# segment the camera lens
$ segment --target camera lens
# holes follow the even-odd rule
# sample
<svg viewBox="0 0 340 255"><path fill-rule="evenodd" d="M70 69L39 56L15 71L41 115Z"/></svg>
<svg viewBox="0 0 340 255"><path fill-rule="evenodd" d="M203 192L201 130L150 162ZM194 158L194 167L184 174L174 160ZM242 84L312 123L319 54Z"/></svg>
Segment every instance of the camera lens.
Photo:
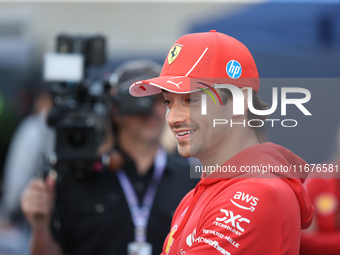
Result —
<svg viewBox="0 0 340 255"><path fill-rule="evenodd" d="M86 141L86 137L83 133L79 132L73 132L69 135L68 140L70 145L76 148L80 148L80 147L84 146L84 145Z"/></svg>

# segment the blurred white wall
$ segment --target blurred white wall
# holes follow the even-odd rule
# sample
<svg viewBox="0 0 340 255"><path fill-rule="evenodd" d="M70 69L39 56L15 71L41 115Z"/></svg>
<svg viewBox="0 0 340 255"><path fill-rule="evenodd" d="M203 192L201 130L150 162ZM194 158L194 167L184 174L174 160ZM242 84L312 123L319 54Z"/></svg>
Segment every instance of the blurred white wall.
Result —
<svg viewBox="0 0 340 255"><path fill-rule="evenodd" d="M61 32L73 34L102 34L106 36L108 41L107 49L111 57L117 58L126 57L137 57L148 56L152 57L165 56L171 46L177 38L186 33L194 21L203 22L219 15L233 15L247 6L242 5L223 3L177 3L124 3L120 2L112 3L97 3L93 2L87 3L18 3L14 2L10 3L0 2L0 42L3 34L10 35L11 28L18 37L34 42L37 47L39 55L44 52L54 50L56 35Z"/></svg>

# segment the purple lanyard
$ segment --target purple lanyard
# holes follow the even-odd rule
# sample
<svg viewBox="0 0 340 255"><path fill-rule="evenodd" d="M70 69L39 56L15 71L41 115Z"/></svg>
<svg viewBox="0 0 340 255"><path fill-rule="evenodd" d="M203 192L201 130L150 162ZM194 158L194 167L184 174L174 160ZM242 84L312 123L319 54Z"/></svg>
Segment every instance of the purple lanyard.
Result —
<svg viewBox="0 0 340 255"><path fill-rule="evenodd" d="M166 165L167 159L167 155L164 149L159 148L156 154L154 162L154 169L153 176L145 195L143 199L143 204L140 208L136 193L128 177L125 172L121 168L117 172L117 176L127 201L132 217L133 222L135 227L135 242L146 242L146 231L151 209L153 204L157 189L159 183L163 175Z"/></svg>

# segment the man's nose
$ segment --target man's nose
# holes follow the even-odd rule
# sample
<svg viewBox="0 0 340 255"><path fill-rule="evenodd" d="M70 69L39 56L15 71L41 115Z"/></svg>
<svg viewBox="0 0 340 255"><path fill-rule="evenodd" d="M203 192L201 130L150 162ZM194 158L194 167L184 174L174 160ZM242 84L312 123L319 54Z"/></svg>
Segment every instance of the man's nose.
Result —
<svg viewBox="0 0 340 255"><path fill-rule="evenodd" d="M170 107L172 108L167 110L166 118L167 122L169 125L170 126L177 124L183 123L189 120L190 113L190 109L188 108L187 110L185 107L178 103L174 103L172 107Z"/></svg>

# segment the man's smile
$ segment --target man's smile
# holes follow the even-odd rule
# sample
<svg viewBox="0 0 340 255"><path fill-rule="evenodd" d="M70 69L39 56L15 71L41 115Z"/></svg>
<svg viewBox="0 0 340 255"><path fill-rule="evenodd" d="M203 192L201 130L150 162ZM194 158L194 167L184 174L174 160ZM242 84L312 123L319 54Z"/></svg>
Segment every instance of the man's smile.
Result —
<svg viewBox="0 0 340 255"><path fill-rule="evenodd" d="M191 134L197 131L197 129L176 129L178 130L173 130L173 131L175 134L176 138L178 141L182 141L188 139L189 139Z"/></svg>

